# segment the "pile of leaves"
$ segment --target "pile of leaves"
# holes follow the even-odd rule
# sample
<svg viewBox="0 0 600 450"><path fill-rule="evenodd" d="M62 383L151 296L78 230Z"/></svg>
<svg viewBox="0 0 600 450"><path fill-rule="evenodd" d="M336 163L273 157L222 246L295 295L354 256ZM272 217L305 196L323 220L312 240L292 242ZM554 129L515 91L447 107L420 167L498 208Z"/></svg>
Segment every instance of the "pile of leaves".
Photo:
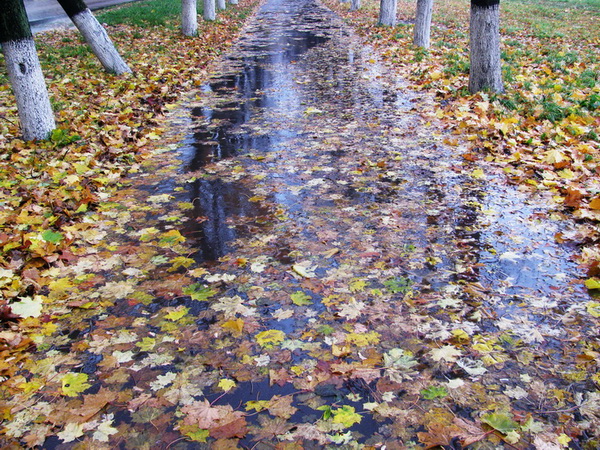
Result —
<svg viewBox="0 0 600 450"><path fill-rule="evenodd" d="M118 77L107 74L75 30L56 30L36 35L36 42L58 126L47 142L25 142L20 139L16 106L6 75L0 75L0 301L0 319L4 328L41 305L38 295L52 282L52 269L67 264L75 258L71 246L75 240L70 228L78 225L88 211L92 211L122 185L124 177L139 170L148 152L161 138L165 116L182 94L201 84L209 71L211 62L229 46L255 2L242 2L239 7L227 9L215 23L200 22L199 38L184 38L176 25L146 29L123 25L108 28L109 34L134 73ZM27 339L16 342L4 339L5 346L26 345ZM11 372L11 364L6 363L1 370Z"/></svg>
<svg viewBox="0 0 600 450"><path fill-rule="evenodd" d="M463 146L465 159L472 161L483 159L494 162L501 166L509 179L523 190L547 193L549 201L558 213L577 220L577 226L556 236L559 242L573 242L581 246L579 261L588 271L587 288L600 290L600 234L598 226L600 219L600 184L598 180L600 157L600 10L590 2L589 7L578 3L528 2L510 1L501 3L501 47L505 93L468 94L469 52L469 4L453 0L434 4L431 48L426 50L412 45L416 2L398 2L399 25L393 28L376 26L379 2L367 0L360 11L350 12L348 4L329 0L326 4L341 15L369 42L376 46L396 71L410 82L410 88L435 94L436 104L429 114L443 121L446 129L456 135L445 140L448 145Z"/></svg>
<svg viewBox="0 0 600 450"><path fill-rule="evenodd" d="M176 53L205 41L184 40L172 31L134 29L117 44L128 52L138 50L127 38L146 41L148 50L128 59L147 76L111 80L106 91L95 88L99 78L82 77L85 96L78 114L65 105L63 113L72 125L92 115L98 126L56 133L49 144L22 143L15 138L16 128L6 127L2 138L25 149L8 155L18 163L5 164L7 172L28 156L45 164L19 174L31 201L18 204L18 184L3 188L23 211L15 229L29 240L17 247L6 247L3 291L20 326L3 325L2 441L4 446L116 448L265 447L296 448L340 445L371 448L462 446L559 449L574 445L597 448L600 425L598 361L600 342L590 338L598 326L600 307L572 280L574 271L558 245L545 239L560 221L545 217L537 201L490 176L504 174L502 164L493 169L474 149L460 149L442 128L453 124L436 118L440 103L398 88L375 54L320 3L308 1L294 25L280 20L301 1L289 0L253 19L238 46L217 64L208 89L200 90L207 72L189 66L196 53ZM198 258L198 248L212 227L220 239L234 228L233 250L208 263ZM209 152L205 164L183 170L202 150L235 142L234 158L222 159ZM505 212L528 230L516 237L501 224ZM489 185L505 196L496 211L484 192ZM145 94L123 105L115 94L136 91L139 82ZM168 61L183 58L180 66L148 65L159 52ZM172 107L181 92L177 86L193 91L184 108ZM39 207L33 193L61 192ZM460 97L439 93L445 108ZM57 78L72 81L76 71ZM245 81L244 90L235 89L235 81ZM61 167L74 169L62 178Z"/></svg>

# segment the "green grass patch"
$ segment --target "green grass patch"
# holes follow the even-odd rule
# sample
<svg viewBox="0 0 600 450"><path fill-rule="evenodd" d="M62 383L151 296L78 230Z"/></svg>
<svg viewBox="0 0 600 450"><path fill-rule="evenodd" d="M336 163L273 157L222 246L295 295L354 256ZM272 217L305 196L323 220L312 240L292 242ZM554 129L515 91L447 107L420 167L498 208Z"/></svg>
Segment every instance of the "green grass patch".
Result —
<svg viewBox="0 0 600 450"><path fill-rule="evenodd" d="M97 17L100 22L112 25L126 24L146 28L157 26L162 26L171 27L173 22L178 19L181 13L181 2L172 0L145 0L97 13ZM203 1L198 1L198 14L202 14L202 7Z"/></svg>

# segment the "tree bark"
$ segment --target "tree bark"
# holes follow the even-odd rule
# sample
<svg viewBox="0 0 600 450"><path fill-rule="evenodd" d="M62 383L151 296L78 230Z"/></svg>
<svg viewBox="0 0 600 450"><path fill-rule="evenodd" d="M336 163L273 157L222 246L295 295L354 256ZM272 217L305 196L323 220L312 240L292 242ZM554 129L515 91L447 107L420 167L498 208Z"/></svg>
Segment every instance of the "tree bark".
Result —
<svg viewBox="0 0 600 450"><path fill-rule="evenodd" d="M203 0L204 2L204 9L203 18L207 21L214 21L216 18L216 9L215 0Z"/></svg>
<svg viewBox="0 0 600 450"><path fill-rule="evenodd" d="M392 27L396 25L397 5L397 0L380 0L380 8L379 19L378 24L386 26L392 26Z"/></svg>
<svg viewBox="0 0 600 450"><path fill-rule="evenodd" d="M216 6L218 10L225 10L226 8L226 0L216 0Z"/></svg>
<svg viewBox="0 0 600 450"><path fill-rule="evenodd" d="M500 53L500 38L499 27L500 17L499 0L471 0L470 32L470 62L469 91L473 93L483 90L490 90L496 92L503 92L504 88L502 79Z"/></svg>
<svg viewBox="0 0 600 450"><path fill-rule="evenodd" d="M181 17L182 23L182 32L185 36L189 36L193 37L198 35L197 5L197 0L182 0L182 13Z"/></svg>
<svg viewBox="0 0 600 450"><path fill-rule="evenodd" d="M360 9L361 5L361 0L351 0L351 5L350 10L352 11L356 11Z"/></svg>
<svg viewBox="0 0 600 450"><path fill-rule="evenodd" d="M413 41L414 45L424 48L430 48L430 35L433 4L433 0L417 0L417 8L414 32L414 39Z"/></svg>
<svg viewBox="0 0 600 450"><path fill-rule="evenodd" d="M82 0L57 0L81 33L85 40L101 63L106 71L117 74L129 73L131 70L119 54L106 31L98 21Z"/></svg>
<svg viewBox="0 0 600 450"><path fill-rule="evenodd" d="M22 0L5 0L0 10L0 42L6 63L8 75L16 100L21 127L24 139L28 140L37 139L46 139L56 127L48 94L25 9Z"/></svg>
<svg viewBox="0 0 600 450"><path fill-rule="evenodd" d="M238 4L238 0L229 0L229 3L233 5L237 5Z"/></svg>

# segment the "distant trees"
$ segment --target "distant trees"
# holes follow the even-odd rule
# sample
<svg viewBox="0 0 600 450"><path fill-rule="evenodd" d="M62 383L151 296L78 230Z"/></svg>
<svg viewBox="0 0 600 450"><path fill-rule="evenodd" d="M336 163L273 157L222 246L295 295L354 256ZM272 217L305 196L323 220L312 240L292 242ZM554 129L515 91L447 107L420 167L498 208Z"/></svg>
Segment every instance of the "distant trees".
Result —
<svg viewBox="0 0 600 450"><path fill-rule="evenodd" d="M503 92L504 88L502 78L500 52L500 36L499 27L500 17L499 0L471 0L470 31L470 59L469 92L474 93L485 89L497 92Z"/></svg>
<svg viewBox="0 0 600 450"><path fill-rule="evenodd" d="M120 75L121 74L131 72L131 70L119 54L103 26L96 19L83 0L57 0L81 33L85 40L101 63L106 71Z"/></svg>
<svg viewBox="0 0 600 450"><path fill-rule="evenodd" d="M16 100L23 137L27 140L38 139L46 139L55 128L55 122L47 90L24 5L22 0L4 0L0 12L0 42L5 58L8 75Z"/></svg>

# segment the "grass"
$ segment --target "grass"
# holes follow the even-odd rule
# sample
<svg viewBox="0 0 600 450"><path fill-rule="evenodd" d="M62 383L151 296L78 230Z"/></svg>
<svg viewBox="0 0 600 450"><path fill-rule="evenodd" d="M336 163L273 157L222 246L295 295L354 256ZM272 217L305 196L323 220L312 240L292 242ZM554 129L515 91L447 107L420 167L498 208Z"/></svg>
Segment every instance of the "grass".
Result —
<svg viewBox="0 0 600 450"><path fill-rule="evenodd" d="M95 14L99 21L111 25L117 25L124 24L136 26L144 28L159 26L172 27L174 21L178 18L181 13L181 1L175 0L145 0ZM198 1L198 14L202 14L202 1Z"/></svg>

